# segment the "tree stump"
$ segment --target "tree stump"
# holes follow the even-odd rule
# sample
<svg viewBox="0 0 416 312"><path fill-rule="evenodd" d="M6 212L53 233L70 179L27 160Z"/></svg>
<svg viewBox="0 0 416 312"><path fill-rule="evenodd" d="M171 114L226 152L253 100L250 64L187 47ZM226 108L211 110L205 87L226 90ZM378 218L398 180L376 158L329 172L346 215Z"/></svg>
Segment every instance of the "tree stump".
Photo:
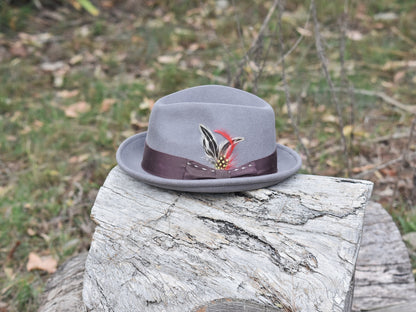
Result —
<svg viewBox="0 0 416 312"><path fill-rule="evenodd" d="M350 311L352 302L353 276L361 238L365 207L371 192L372 186L371 182L309 175L296 175L282 183L267 189L231 194L194 194L162 190L133 180L117 167L110 173L98 195L91 214L97 225L85 267L83 298L89 311L248 311Z"/></svg>
<svg viewBox="0 0 416 312"><path fill-rule="evenodd" d="M402 240L400 233L391 217L380 204L372 202L367 206L365 215L364 232L356 269L353 311L357 311L377 309L389 306L401 305L401 307L396 307L396 311L404 312L407 311L416 311L416 289L410 261L406 247ZM408 310L404 308L404 304L413 300L412 310Z"/></svg>

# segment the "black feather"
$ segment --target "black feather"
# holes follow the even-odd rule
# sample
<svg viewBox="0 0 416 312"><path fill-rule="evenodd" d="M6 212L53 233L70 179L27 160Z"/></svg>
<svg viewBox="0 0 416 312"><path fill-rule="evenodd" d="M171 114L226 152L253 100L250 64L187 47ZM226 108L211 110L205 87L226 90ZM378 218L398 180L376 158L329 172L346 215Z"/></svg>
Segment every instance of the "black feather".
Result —
<svg viewBox="0 0 416 312"><path fill-rule="evenodd" d="M214 162L217 160L219 153L218 149L218 145L211 131L209 130L204 126L200 124L200 130L202 134L202 142L205 152L210 159L211 157Z"/></svg>
<svg viewBox="0 0 416 312"><path fill-rule="evenodd" d="M224 141L221 145L219 151L220 149L219 154L220 156L224 156L226 154L228 147L229 149L230 143L229 141ZM236 137L232 139L234 144L238 144L237 143L242 141L245 139L242 137Z"/></svg>

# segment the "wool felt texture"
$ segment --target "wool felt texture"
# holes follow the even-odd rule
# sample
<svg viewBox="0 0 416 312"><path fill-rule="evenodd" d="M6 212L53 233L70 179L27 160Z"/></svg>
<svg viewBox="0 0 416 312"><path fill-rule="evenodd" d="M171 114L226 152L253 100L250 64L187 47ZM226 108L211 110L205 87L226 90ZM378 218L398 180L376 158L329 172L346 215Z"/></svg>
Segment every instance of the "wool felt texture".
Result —
<svg viewBox="0 0 416 312"><path fill-rule="evenodd" d="M292 149L276 143L274 111L268 103L253 94L233 88L215 85L208 85L186 89L161 98L154 105L149 121L148 132L135 135L129 138L121 144L117 152L117 161L121 168L131 176L146 183L168 189L193 192L212 192L216 193L242 191L264 187L278 183L297 172L301 165L300 156ZM232 162L234 167L271 155L277 149L277 172L264 175L223 179L184 180L180 179L168 179L148 173L141 166L145 144L157 151L175 156L185 158L209 166L213 167L212 161L208 158L202 146L201 133L199 129L200 124L211 130L218 144L226 139L214 130L226 131L232 137L243 137L244 140L235 145Z"/></svg>

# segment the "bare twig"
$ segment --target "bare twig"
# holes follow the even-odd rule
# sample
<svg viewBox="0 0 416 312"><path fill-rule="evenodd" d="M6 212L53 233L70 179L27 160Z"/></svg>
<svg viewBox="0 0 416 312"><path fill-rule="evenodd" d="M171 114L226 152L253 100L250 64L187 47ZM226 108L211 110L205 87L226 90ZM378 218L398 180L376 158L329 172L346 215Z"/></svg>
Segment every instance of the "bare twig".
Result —
<svg viewBox="0 0 416 312"><path fill-rule="evenodd" d="M404 160L405 161L409 163L411 161L408 159L408 155L409 155L412 142L415 135L416 129L416 116L413 120L410 130L409 138L407 144L406 149L403 154Z"/></svg>
<svg viewBox="0 0 416 312"><path fill-rule="evenodd" d="M279 2L279 0L274 0L274 2L272 6L269 10L267 15L263 22L257 35L252 42L249 49L246 52L242 59L239 63L238 69L232 82L232 86L239 87L241 83L240 80L241 76L242 76L245 64L249 61L250 57L251 54L255 51L259 49L259 45L261 45L265 30L266 30L267 26L268 25L273 14L274 13Z"/></svg>
<svg viewBox="0 0 416 312"><path fill-rule="evenodd" d="M343 130L344 130L344 123L343 119L341 106L339 102L334 89L334 85L328 70L328 60L325 54L325 51L322 44L321 33L320 33L316 10L315 0L311 0L312 15L314 23L315 39L315 43L318 55L321 61L323 71L330 89L331 98L333 103L335 104L339 120L339 130L341 138L341 142L343 147L345 168L346 166L349 176L350 170L350 165L346 140Z"/></svg>
<svg viewBox="0 0 416 312"><path fill-rule="evenodd" d="M363 95L379 97L381 99L385 102L394 106L402 110L412 114L416 114L416 105L410 105L404 104L393 98L389 96L383 92L367 90L363 89L353 89L353 93ZM339 92L345 92L346 90L347 89L339 88L334 88L334 91Z"/></svg>
<svg viewBox="0 0 416 312"><path fill-rule="evenodd" d="M398 171L395 185L392 197L391 198L390 206L392 207L397 194L399 182L401 180L401 176L404 168L405 169L410 166L410 156L409 158L410 151L410 147L413 140L413 136L415 131L416 123L416 116L413 120L410 130L410 132L407 144L405 149L402 155L401 163L402 163Z"/></svg>
<svg viewBox="0 0 416 312"><path fill-rule="evenodd" d="M340 23L340 34L341 32L340 41L340 58L341 72L340 74L342 87L346 89L345 96L350 109L350 116L349 125L354 128L355 118L355 109L354 100L353 87L347 76L345 65L346 36L348 25L348 14L349 0L345 0L344 3L343 14L342 12ZM348 155L350 155L353 143L354 131L351 131L349 143L347 147L348 149ZM348 174L351 175L350 171Z"/></svg>
<svg viewBox="0 0 416 312"><path fill-rule="evenodd" d="M242 31L240 20L236 12L235 17L235 18L237 26L237 30L238 36L240 40L241 46L245 51L246 47L243 34ZM235 9L236 7L235 0L232 0L232 4ZM237 10L236 11L237 13Z"/></svg>
<svg viewBox="0 0 416 312"><path fill-rule="evenodd" d="M410 45L415 46L416 46L416 42L410 38L406 36L395 26L394 25L391 29L392 32L397 35L404 41Z"/></svg>
<svg viewBox="0 0 416 312"><path fill-rule="evenodd" d="M385 141L396 140L406 138L408 138L410 134L410 132L406 132L402 133L395 133L387 135L374 138L367 141L368 142L373 143L377 143Z"/></svg>
<svg viewBox="0 0 416 312"><path fill-rule="evenodd" d="M304 38L304 35L302 34L301 33L299 37L296 41L292 47L276 62L275 65L276 66L280 64L282 62L283 58L285 58L291 54L298 46ZM306 29L308 28L310 17L311 11L311 7L310 5L307 17L307 19L303 28Z"/></svg>
<svg viewBox="0 0 416 312"><path fill-rule="evenodd" d="M403 160L403 155L389 161L376 165L370 169L362 172L358 174L353 176L353 178L357 179L361 179L367 176L372 174L377 171L396 164L402 162ZM408 159L413 159L415 156L416 158L416 152L413 152L408 154Z"/></svg>
<svg viewBox="0 0 416 312"><path fill-rule="evenodd" d="M313 168L309 151L304 144L301 139L298 127L291 110L290 102L290 98L289 87L286 80L285 67L285 59L284 48L283 37L281 29L281 25L282 15L284 8L284 0L279 1L278 25L277 29L278 33L280 51L282 56L281 57L282 79L284 88L285 96L285 101L291 123L293 127L298 141L303 151L306 156L308 166L313 173Z"/></svg>

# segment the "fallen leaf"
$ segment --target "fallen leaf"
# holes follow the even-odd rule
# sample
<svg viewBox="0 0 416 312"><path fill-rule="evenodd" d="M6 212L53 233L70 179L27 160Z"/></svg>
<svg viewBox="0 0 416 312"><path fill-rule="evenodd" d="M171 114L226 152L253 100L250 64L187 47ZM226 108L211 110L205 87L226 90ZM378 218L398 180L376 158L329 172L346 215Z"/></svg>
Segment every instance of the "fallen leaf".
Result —
<svg viewBox="0 0 416 312"><path fill-rule="evenodd" d="M66 65L64 62L60 61L52 63L48 62L45 62L40 65L41 70L45 71L46 72L53 72L61 69L65 67Z"/></svg>
<svg viewBox="0 0 416 312"><path fill-rule="evenodd" d="M68 72L69 68L70 67L66 67L53 73L53 85L58 88L62 87L64 81L64 77L67 72Z"/></svg>
<svg viewBox="0 0 416 312"><path fill-rule="evenodd" d="M193 52L199 49L200 47L201 46L197 43L193 43L188 47L188 51L191 52Z"/></svg>
<svg viewBox="0 0 416 312"><path fill-rule="evenodd" d="M116 99L109 98L102 100L100 111L101 113L109 111L109 110L114 103L116 103Z"/></svg>
<svg viewBox="0 0 416 312"><path fill-rule="evenodd" d="M338 123L339 118L333 115L327 114L326 114L322 117L322 121L330 123Z"/></svg>
<svg viewBox="0 0 416 312"><path fill-rule="evenodd" d="M73 156L69 159L69 163L73 164L77 163L81 163L86 161L90 156L90 154L80 154L82 155Z"/></svg>
<svg viewBox="0 0 416 312"><path fill-rule="evenodd" d="M155 101L146 97L142 100L144 101L139 105L139 109L147 109L151 110L153 108Z"/></svg>
<svg viewBox="0 0 416 312"><path fill-rule="evenodd" d="M0 312L7 312L8 310L8 304L2 301L0 301ZM3 290L2 293L4 293Z"/></svg>
<svg viewBox="0 0 416 312"><path fill-rule="evenodd" d="M9 280L13 280L15 277L15 275L12 268L6 267L4 267L4 272L6 276Z"/></svg>
<svg viewBox="0 0 416 312"><path fill-rule="evenodd" d="M399 71L395 73L394 76L393 80L396 84L400 82L405 77L406 73L405 71Z"/></svg>
<svg viewBox="0 0 416 312"><path fill-rule="evenodd" d="M24 57L28 54L27 53L26 49L23 44L19 41L12 44L10 48L10 53L14 56L20 57Z"/></svg>
<svg viewBox="0 0 416 312"><path fill-rule="evenodd" d="M38 130L43 127L44 123L43 122L39 120L35 120L33 124L33 127L37 130Z"/></svg>
<svg viewBox="0 0 416 312"><path fill-rule="evenodd" d="M8 185L6 186L0 186L0 197L2 197L10 191L13 187L13 185Z"/></svg>
<svg viewBox="0 0 416 312"><path fill-rule="evenodd" d="M45 256L41 257L35 253L34 252L30 252L28 262L26 266L27 270L29 271L36 270L40 270L45 271L49 273L53 273L56 271L58 262L51 256Z"/></svg>
<svg viewBox="0 0 416 312"><path fill-rule="evenodd" d="M347 31L346 35L348 39L355 41L361 41L363 38L363 34L358 31L354 30L351 30Z"/></svg>
<svg viewBox="0 0 416 312"><path fill-rule="evenodd" d="M77 118L80 114L88 112L91 108L90 104L84 101L80 101L80 102L75 103L65 108L65 115L68 117L73 118Z"/></svg>
<svg viewBox="0 0 416 312"><path fill-rule="evenodd" d="M391 70L399 68L416 67L416 60L412 60L404 61L400 60L402 61L388 61L382 66L382 70Z"/></svg>
<svg viewBox="0 0 416 312"><path fill-rule="evenodd" d="M375 14L374 17L375 20L386 21L390 21L398 19L398 15L394 12L383 12L381 13Z"/></svg>
<svg viewBox="0 0 416 312"><path fill-rule="evenodd" d="M29 133L33 130L32 129L29 125L25 125L23 129L19 131L19 134L24 135Z"/></svg>
<svg viewBox="0 0 416 312"><path fill-rule="evenodd" d="M359 173L365 171L367 171L373 169L375 165L371 164L367 165L366 165L359 167L354 167L352 170L353 173Z"/></svg>
<svg viewBox="0 0 416 312"><path fill-rule="evenodd" d="M380 169L380 172L385 175L388 176L397 176L397 170L388 168L382 168L384 169Z"/></svg>
<svg viewBox="0 0 416 312"><path fill-rule="evenodd" d="M74 65L81 62L83 59L83 55L81 54L77 54L70 58L69 63L72 65Z"/></svg>
<svg viewBox="0 0 416 312"><path fill-rule="evenodd" d="M159 63L164 64L174 64L178 62L181 57L181 54L177 54L173 55L163 55L158 57L157 59Z"/></svg>
<svg viewBox="0 0 416 312"><path fill-rule="evenodd" d="M79 90L70 90L72 91L67 90L63 90L58 92L57 91L57 96L61 98L69 98L77 96L79 94Z"/></svg>
<svg viewBox="0 0 416 312"><path fill-rule="evenodd" d="M296 30L299 34L306 37L310 37L312 36L312 32L309 30L301 27L297 27Z"/></svg>
<svg viewBox="0 0 416 312"><path fill-rule="evenodd" d="M345 127L344 125L343 131L343 135L346 137L352 136L350 135L353 133L354 129L352 125L347 125Z"/></svg>
<svg viewBox="0 0 416 312"><path fill-rule="evenodd" d="M101 6L105 8L112 8L114 5L113 1L105 0L101 2Z"/></svg>

